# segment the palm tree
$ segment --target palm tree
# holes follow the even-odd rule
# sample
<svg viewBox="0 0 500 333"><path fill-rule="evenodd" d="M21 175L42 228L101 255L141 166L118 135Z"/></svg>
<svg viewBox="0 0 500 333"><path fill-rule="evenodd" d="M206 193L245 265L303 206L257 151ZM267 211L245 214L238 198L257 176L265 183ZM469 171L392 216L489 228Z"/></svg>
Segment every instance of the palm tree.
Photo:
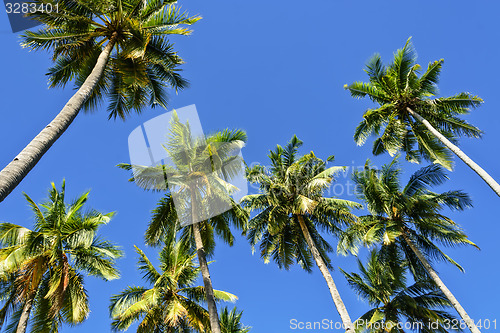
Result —
<svg viewBox="0 0 500 333"><path fill-rule="evenodd" d="M361 316L355 323L357 332L381 333L386 332L404 332L403 328L409 329L416 332L447 332L445 325L455 319L443 309L451 305L444 295L440 292L432 281L426 280L419 280L410 286L407 286L406 268L403 260L397 256L397 252L392 252L393 255L388 258L372 250L366 268L358 258L358 266L361 274L343 272L353 290L373 308Z"/></svg>
<svg viewBox="0 0 500 333"><path fill-rule="evenodd" d="M158 271L144 253L136 246L136 250L139 255L138 267L142 274L142 278L151 286L147 287L129 287L119 294L111 298L110 312L113 319L112 326L114 331L125 331L135 322L140 322L137 332L205 332L209 325L209 315L199 302L206 301L204 287L194 285L201 269L195 265L194 261L196 254L187 242L177 242L173 238L167 240L159 255L160 268ZM217 300L233 301L237 298L229 293L221 291L213 291Z"/></svg>
<svg viewBox="0 0 500 333"><path fill-rule="evenodd" d="M20 317L22 312L22 307L18 306L20 304L16 302L18 293L17 294L16 282L18 281L15 274L10 273L10 274L2 272L2 276L0 276L0 301L3 305L0 311L0 329L4 327L8 320L8 324L4 331L8 332L15 332ZM9 320L6 319L10 316Z"/></svg>
<svg viewBox="0 0 500 333"><path fill-rule="evenodd" d="M115 267L115 260L123 254L116 246L98 236L99 227L109 222L114 213L103 214L94 210L83 211L89 192L80 196L71 204L65 203L65 182L59 191L53 183L49 193L49 198L44 204L38 205L27 194L25 196L34 213L35 222L33 230L10 223L0 223L0 276L9 282L9 290L4 309L14 311L9 320L8 332L25 333L31 316L31 332L58 332L61 323L76 324L83 322L89 314L88 296L84 287L84 274L95 276L105 280L117 279L120 275ZM1 319L6 318L5 313Z"/></svg>
<svg viewBox="0 0 500 333"><path fill-rule="evenodd" d="M167 89L181 90L187 86L187 81L180 76L178 66L183 62L173 48L173 44L166 38L170 35L188 35L191 31L181 26L194 24L200 17L190 17L175 6L175 1L135 0L81 1L75 0L57 0L58 11L37 12L29 16L43 23L44 27L37 31L27 31L23 36L23 46L32 50L51 50L55 64L48 72L50 87L65 86L69 81L74 81L78 89L56 117L0 172L0 202L4 200L31 170L48 150L66 130L81 110L90 110L99 106L107 98L109 102L108 110L109 118L125 118L133 111L140 112L147 107L159 105L165 107L167 102ZM45 6L46 0L35 0L34 2Z"/></svg>
<svg viewBox="0 0 500 333"><path fill-rule="evenodd" d="M288 269L295 262L307 271L312 272L312 257L326 280L332 297L347 332L353 332L352 322L331 275L329 270L332 266L327 254L333 250L317 229L336 235L341 232L340 227L354 222L356 218L351 213L351 209L360 205L350 201L322 196L333 181L335 174L345 169L345 167L326 167L327 162L333 161L333 155L324 161L315 156L312 152L300 158L297 154L302 142L294 135L285 148L278 145L276 149L270 152L269 156L272 167L269 171L259 164L248 170L247 176L250 183L258 184L261 193L247 196L242 199L242 205L252 211L259 211L248 223L247 237L253 248L260 242L260 253L265 262L269 262L271 258L282 268Z"/></svg>
<svg viewBox="0 0 500 333"><path fill-rule="evenodd" d="M383 166L382 170L376 170L367 162L363 171L356 171L353 177L359 192L359 198L365 202L371 214L360 217L359 222L350 226L339 243L340 252L355 251L360 242L366 245L381 243L385 245L395 244L400 252L404 255L416 280L422 277L428 277L432 279L456 310L472 332L479 332L473 321L433 268L430 258L447 261L462 269L455 261L441 251L436 242L448 246L470 245L476 246L453 220L443 215L441 211L446 207L455 210L463 210L472 206L471 201L467 194L460 191L451 191L440 193L432 192L429 187L442 184L448 178L439 165L435 164L422 168L413 174L403 189L399 179L401 172L396 159L392 163Z"/></svg>
<svg viewBox="0 0 500 333"><path fill-rule="evenodd" d="M450 151L454 153L472 169L500 196L500 185L484 170L457 147L458 137L463 136L478 138L482 135L481 130L461 119L461 115L468 114L471 108L479 107L483 99L465 92L448 97L435 97L438 93L437 85L444 60L430 62L425 73L419 76L420 65L416 64L417 56L409 38L404 47L395 53L393 62L387 67L383 65L380 55L376 54L368 62L365 70L369 77L369 82L355 82L350 85L345 85L353 97L362 98L367 96L380 107L366 110L363 121L357 127L354 137L358 145L364 144L369 136L374 134L378 136L373 145L373 154L377 155L387 152L392 156L401 150L405 152L407 160L419 163L422 158L438 163L451 170L451 158Z"/></svg>
<svg viewBox="0 0 500 333"><path fill-rule="evenodd" d="M235 306L230 312L226 306L222 311L220 315L220 321L222 333L246 333L250 332L251 327L244 326L241 322L241 318L244 311L238 311Z"/></svg>
<svg viewBox="0 0 500 333"><path fill-rule="evenodd" d="M141 187L150 190L167 190L167 194L159 203L153 214L153 218L146 233L146 242L151 245L157 245L165 238L182 230L181 239L190 243L196 248L204 283L209 314L211 331L217 333L221 331L209 268L207 262L207 256L213 254L215 245L214 232L221 236L222 240L232 246L234 239L230 228L231 224L241 230L248 216L229 196L237 189L228 182L237 172L242 162L234 152L241 149L246 139L246 134L240 130L217 132L204 139L198 138L191 131L189 123L182 124L174 111L170 126L170 131L165 148L171 163L152 167L122 164L118 167L132 171L133 176L131 180ZM223 206L232 208L222 213L216 209ZM173 199L177 195L177 202Z"/></svg>

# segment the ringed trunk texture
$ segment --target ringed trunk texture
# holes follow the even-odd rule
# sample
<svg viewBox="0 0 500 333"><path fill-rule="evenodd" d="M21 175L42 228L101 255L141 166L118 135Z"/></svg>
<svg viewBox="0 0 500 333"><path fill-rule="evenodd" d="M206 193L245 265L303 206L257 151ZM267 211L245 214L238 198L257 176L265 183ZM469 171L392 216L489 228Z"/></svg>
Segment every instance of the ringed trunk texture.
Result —
<svg viewBox="0 0 500 333"><path fill-rule="evenodd" d="M193 224L193 232L196 246L197 250L197 254L200 266L205 289L206 298L209 315L211 331L213 333L221 333L221 329L215 299L213 288L203 243L200 231L200 223L198 222ZM195 203L194 194L195 193L191 192L191 197L192 221L196 221L197 217Z"/></svg>
<svg viewBox="0 0 500 333"><path fill-rule="evenodd" d="M331 294L333 300L344 326L345 332L354 333L354 326L346 308L337 289L333 279L327 266L320 254L308 230L302 215L297 215L300 226L307 243L310 248L312 254L327 284Z"/></svg>
<svg viewBox="0 0 500 333"><path fill-rule="evenodd" d="M39 161L42 157L65 131L66 131L78 114L85 101L89 98L96 85L102 76L111 52L115 44L116 37L115 33L100 55L91 73L86 79L82 86L78 90L70 99L56 117L0 172L0 203L4 200L20 183Z"/></svg>
<svg viewBox="0 0 500 333"><path fill-rule="evenodd" d="M423 254L415 245L411 240L403 229L402 235L405 241L419 259L430 276L439 288L447 298L458 313L464 321L469 329L473 333L481 333L465 310L458 301L452 293L446 286L437 273L432 267Z"/></svg>
<svg viewBox="0 0 500 333"><path fill-rule="evenodd" d="M451 142L428 122L427 120L411 109L407 107L407 111L416 119L420 122L436 137L449 149L482 178L499 197L500 195L500 186L497 181L492 177L483 169L469 157L464 152Z"/></svg>
<svg viewBox="0 0 500 333"><path fill-rule="evenodd" d="M36 293L36 291L31 291L29 294L27 299L23 307L23 310L17 326L16 333L25 333L27 329L28 322L33 303Z"/></svg>

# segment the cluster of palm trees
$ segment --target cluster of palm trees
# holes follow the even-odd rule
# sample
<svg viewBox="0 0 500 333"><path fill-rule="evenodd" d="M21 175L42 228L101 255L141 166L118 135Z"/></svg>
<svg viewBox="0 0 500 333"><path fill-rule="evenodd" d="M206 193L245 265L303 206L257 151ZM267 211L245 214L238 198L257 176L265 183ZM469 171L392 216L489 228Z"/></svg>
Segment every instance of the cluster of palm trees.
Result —
<svg viewBox="0 0 500 333"><path fill-rule="evenodd" d="M110 299L111 330L123 331L136 323L138 332L197 332L230 333L247 332L251 329L241 323L242 311L225 307L219 314L218 303L237 300L236 295L213 288L208 261L214 254L216 237L232 247L237 230L266 263L272 261L285 271L296 263L309 273L317 266L323 276L346 332L447 332L454 317L449 311L455 309L465 328L477 333L479 329L433 267L436 261L449 262L461 269L460 265L442 251L442 246L474 245L457 223L445 215L444 209L461 211L472 206L469 196L461 191L434 192L431 188L449 179L443 168L452 170L452 152L465 162L500 196L500 185L457 147L459 136L479 138L483 132L460 117L483 102L479 97L464 92L450 97L438 97L437 85L443 61L430 62L424 73L416 62L416 54L409 39L388 66L376 54L365 66L370 82L356 82L344 87L356 98L369 97L378 107L366 111L353 137L358 145L374 135L373 154L389 153L395 160L377 170L368 159L363 169L352 171L359 202L326 196L337 175L347 167L331 166L334 156L322 159L312 152L300 156L301 141L295 136L284 146L277 145L269 154L270 169L260 165L247 168L246 177L260 189L237 202L231 197L237 189L231 183L239 157L233 152L242 148L248 137L243 130L227 130L214 133L201 142L194 136L188 123L182 123L174 112L165 148L171 164L158 166L118 165L131 174L130 181L147 190L165 192L153 212L145 233L145 245L159 248L159 268L155 267L141 249L137 246L138 264L145 286L130 286ZM132 111L140 112L147 107L167 106L167 89L182 90L189 84L179 73L182 60L174 50L168 35L188 35L191 31L186 27L201 19L180 11L173 0L117 0L97 1L58 0L58 13L37 12L30 15L44 24L43 29L24 33L23 46L35 50L50 50L55 64L48 73L51 86L63 86L72 80L79 89L52 122L0 173L0 202L8 196L70 125L80 111L99 107L106 101L109 118L126 118ZM90 311L83 278L88 275L111 281L120 277L115 263L122 255L121 248L98 236L99 227L109 222L113 214L84 209L88 193L67 204L64 181L59 190L53 183L46 202L38 204L25 195L33 211L34 224L32 229L10 223L0 223L0 328L8 332L57 332L64 324L75 325L84 322ZM371 249L366 264L359 260L359 273L343 272L351 288L372 307L356 321L352 319L332 276L332 254L357 254L361 245ZM402 169L398 157L402 151L409 162L421 163L424 159L433 163L416 171L403 186L401 179ZM222 203L229 208L219 215L210 210L214 202ZM366 215L358 216L353 211L367 208ZM203 286L196 285L201 275ZM330 242L337 238L336 249Z"/></svg>

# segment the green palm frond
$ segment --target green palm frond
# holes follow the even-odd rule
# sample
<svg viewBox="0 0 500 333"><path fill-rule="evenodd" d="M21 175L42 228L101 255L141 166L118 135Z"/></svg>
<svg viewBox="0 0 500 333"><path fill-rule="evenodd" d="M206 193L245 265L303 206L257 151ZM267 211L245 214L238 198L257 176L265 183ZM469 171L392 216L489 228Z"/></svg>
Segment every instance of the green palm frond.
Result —
<svg viewBox="0 0 500 333"><path fill-rule="evenodd" d="M412 196L421 190L424 190L429 187L434 186L440 185L445 182L448 178L441 167L438 165L431 165L420 169L413 174L405 187L402 192L403 194L408 196Z"/></svg>
<svg viewBox="0 0 500 333"><path fill-rule="evenodd" d="M252 327L245 326L241 323L241 319L244 311L240 311L235 307L229 311L228 307L224 307L221 312L220 315L221 333L248 333Z"/></svg>
<svg viewBox="0 0 500 333"><path fill-rule="evenodd" d="M151 284L154 284L156 280L158 280L161 276L159 272L155 269L153 265L146 256L142 250L141 250L136 246L134 246L136 250L136 251L139 255L138 266L139 271L142 273L142 278Z"/></svg>

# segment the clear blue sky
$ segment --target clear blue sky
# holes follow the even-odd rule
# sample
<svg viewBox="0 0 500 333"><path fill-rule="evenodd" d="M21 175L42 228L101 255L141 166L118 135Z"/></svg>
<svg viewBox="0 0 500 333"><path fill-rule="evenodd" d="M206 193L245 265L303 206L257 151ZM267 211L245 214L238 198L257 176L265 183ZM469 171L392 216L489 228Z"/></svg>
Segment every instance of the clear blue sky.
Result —
<svg viewBox="0 0 500 333"><path fill-rule="evenodd" d="M184 9L205 18L195 25L193 37L176 39L179 52L186 62L184 75L192 82L192 87L171 99L171 108L196 104L204 129L243 128L250 138L243 154L247 162L266 162L267 151L277 144L285 144L294 133L305 142L303 152L313 151L322 158L334 153L338 165L362 165L369 156L377 166L387 161L387 157L372 158L370 145L357 148L352 138L354 130L369 102L353 100L343 88L344 83L367 79L362 66L374 52L379 52L387 62L411 35L423 67L431 60L445 58L440 87L444 96L465 90L481 96L486 103L466 118L486 132L482 140L461 139L461 147L499 181L500 101L498 90L500 38L499 4L494 0L472 3L468 1L271 1L190 0L181 2ZM31 226L31 214L22 196L23 190L38 201L44 198L51 181L58 183L66 177L68 191L73 196L91 188L90 206L103 211L117 211L116 217L102 230L105 236L123 247L127 256L118 262L123 276L120 280L106 283L93 278L86 278L86 285L91 298L91 314L87 322L79 327L62 329L77 332L109 332L108 298L128 285L142 283L135 268L134 243L143 248L142 235L159 195L144 192L126 181L128 175L114 166L128 160L127 137L134 128L164 111L156 109L123 121L108 121L105 112L79 115L75 122L22 183L0 206L0 220ZM231 291L239 296L238 307L244 310L243 321L259 333L290 332L289 321L294 318L302 321L339 320L325 283L318 271L308 275L297 267L289 271L280 271L273 263L265 265L257 255L253 255L245 239L238 236L236 244L232 249L219 242L211 272L215 288ZM447 251L464 266L465 274L448 265L436 265L444 280L474 319L500 319L497 300L500 296L498 257L500 253L500 223L496 209L500 199L470 170L458 160L450 181L438 190L464 189L473 197L475 207L463 213L449 213L480 247L481 251L468 248ZM4 166L54 117L74 91L70 88L49 91L44 74L50 65L49 55L42 53L31 53L20 48L18 36L11 33L6 13L0 13L0 61L3 65L0 94L1 98L0 165ZM348 287L342 274L337 269L333 274L351 316L355 319L369 308ZM354 258L334 257L334 265L350 271L355 270ZM417 167L405 163L406 177ZM340 177L339 183L345 184L349 179ZM155 257L155 250L147 250L151 257Z"/></svg>

